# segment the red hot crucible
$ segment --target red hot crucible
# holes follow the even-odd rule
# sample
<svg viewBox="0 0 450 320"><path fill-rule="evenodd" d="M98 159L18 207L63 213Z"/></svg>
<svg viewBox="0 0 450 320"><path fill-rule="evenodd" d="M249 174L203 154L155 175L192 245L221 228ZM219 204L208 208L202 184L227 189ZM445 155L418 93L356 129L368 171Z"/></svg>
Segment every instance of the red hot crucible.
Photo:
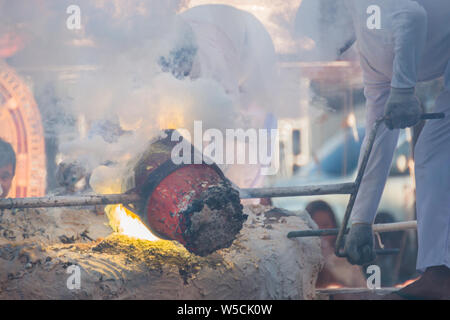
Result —
<svg viewBox="0 0 450 320"><path fill-rule="evenodd" d="M205 256L217 250L229 247L241 229L247 216L243 214L243 208L241 204L238 191L232 188L231 184L216 164L175 164L171 158L172 150L179 141L171 141L172 130L166 130L163 135L150 144L144 153L131 165L132 169L131 179L127 179L127 192L139 194L142 201L129 209L139 215L141 219L154 234L162 239L178 241L194 254L201 256ZM191 145L191 154L193 158L195 150Z"/></svg>

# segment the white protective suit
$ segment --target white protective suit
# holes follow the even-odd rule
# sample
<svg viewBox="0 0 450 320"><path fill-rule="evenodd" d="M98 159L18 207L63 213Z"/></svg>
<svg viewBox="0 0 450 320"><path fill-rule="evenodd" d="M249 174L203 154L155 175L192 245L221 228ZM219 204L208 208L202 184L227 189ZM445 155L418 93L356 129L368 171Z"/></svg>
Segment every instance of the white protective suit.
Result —
<svg viewBox="0 0 450 320"><path fill-rule="evenodd" d="M197 50L196 56L190 78L208 78L217 81L224 89L238 107L240 112L248 121L244 124L249 128L257 129L266 127L267 121L267 111L275 101L274 96L276 80L276 56L272 39L261 22L250 13L225 5L201 5L183 12L180 16L191 28L194 34ZM232 165L230 166L221 166L226 176L240 187L252 187L261 186L264 176L260 175L260 165Z"/></svg>
<svg viewBox="0 0 450 320"><path fill-rule="evenodd" d="M189 24L193 31L198 49L196 61L192 76L199 76L203 78L211 78L219 82L225 89L228 94L238 100L246 110L254 104L268 104L267 99L272 100L273 98L270 94L274 86L273 82L276 72L276 56L272 39L261 22L250 13L225 5L202 5L189 9L181 14L182 19Z"/></svg>
<svg viewBox="0 0 450 320"><path fill-rule="evenodd" d="M382 117L391 86L395 88L414 88L417 82L430 80L445 76L445 88L438 98L433 112L445 112L446 119L427 121L415 148L415 165L419 246L417 269L422 271L431 266L445 265L450 268L450 22L450 0L344 0L352 16L363 70L367 111L366 119L367 137L375 121ZM352 214L351 223L372 223L383 191L398 140L399 130L390 130L382 123L377 136ZM368 7L375 4L381 8L381 29L371 29L367 27Z"/></svg>

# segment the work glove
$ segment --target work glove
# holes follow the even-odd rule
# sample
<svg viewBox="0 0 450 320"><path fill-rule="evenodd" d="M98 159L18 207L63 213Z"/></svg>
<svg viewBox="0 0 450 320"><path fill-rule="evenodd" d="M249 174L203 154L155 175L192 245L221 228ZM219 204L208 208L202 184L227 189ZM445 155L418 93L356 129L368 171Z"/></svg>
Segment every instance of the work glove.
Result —
<svg viewBox="0 0 450 320"><path fill-rule="evenodd" d="M372 226L371 224L358 223L351 225L350 231L346 238L344 249L348 261L352 264L363 265L373 261L376 257L375 253Z"/></svg>
<svg viewBox="0 0 450 320"><path fill-rule="evenodd" d="M419 99L415 95L415 88L399 89L401 88L392 88L385 108L385 121L386 125L390 130L397 129L402 129L416 125L420 120L422 111Z"/></svg>

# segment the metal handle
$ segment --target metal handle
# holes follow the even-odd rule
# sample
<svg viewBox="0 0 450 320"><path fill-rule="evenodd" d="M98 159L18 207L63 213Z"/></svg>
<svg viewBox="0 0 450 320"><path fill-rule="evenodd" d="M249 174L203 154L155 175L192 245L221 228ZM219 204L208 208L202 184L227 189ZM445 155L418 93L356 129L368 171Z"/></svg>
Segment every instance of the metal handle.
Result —
<svg viewBox="0 0 450 320"><path fill-rule="evenodd" d="M370 134L366 149L364 151L363 159L361 163L355 183L356 188L354 193L350 195L350 199L343 219L343 222L339 230L336 242L335 249L335 254L339 257L347 257L343 249L344 245L344 234L348 224L359 189L362 179L364 175L367 164L369 160L370 156L375 140L378 129L381 123L385 121L383 117L375 122L374 126ZM421 120L428 120L441 119L445 118L445 113L425 113L421 115Z"/></svg>
<svg viewBox="0 0 450 320"><path fill-rule="evenodd" d="M445 118L445 113L423 113L421 117L422 120L428 120L441 119Z"/></svg>

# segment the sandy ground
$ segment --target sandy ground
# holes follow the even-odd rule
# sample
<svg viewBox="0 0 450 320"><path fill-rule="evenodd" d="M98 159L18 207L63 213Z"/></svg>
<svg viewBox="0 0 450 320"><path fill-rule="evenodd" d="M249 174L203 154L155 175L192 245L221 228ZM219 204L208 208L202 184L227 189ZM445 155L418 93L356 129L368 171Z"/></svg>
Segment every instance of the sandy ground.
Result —
<svg viewBox="0 0 450 320"><path fill-rule="evenodd" d="M310 229L313 225L308 215L301 213L294 215L268 207L256 206L245 206L244 211L249 217L242 230L230 248L218 251L206 257L200 257L192 254L176 242L139 240L112 233L105 215L97 215L89 210L73 209L57 209L14 211L3 211L0 215L0 299L310 299L314 298L315 282L324 262L320 253L320 240L311 238L288 240L285 235L291 230ZM80 289L73 289L68 283L73 283L72 264L80 268Z"/></svg>

